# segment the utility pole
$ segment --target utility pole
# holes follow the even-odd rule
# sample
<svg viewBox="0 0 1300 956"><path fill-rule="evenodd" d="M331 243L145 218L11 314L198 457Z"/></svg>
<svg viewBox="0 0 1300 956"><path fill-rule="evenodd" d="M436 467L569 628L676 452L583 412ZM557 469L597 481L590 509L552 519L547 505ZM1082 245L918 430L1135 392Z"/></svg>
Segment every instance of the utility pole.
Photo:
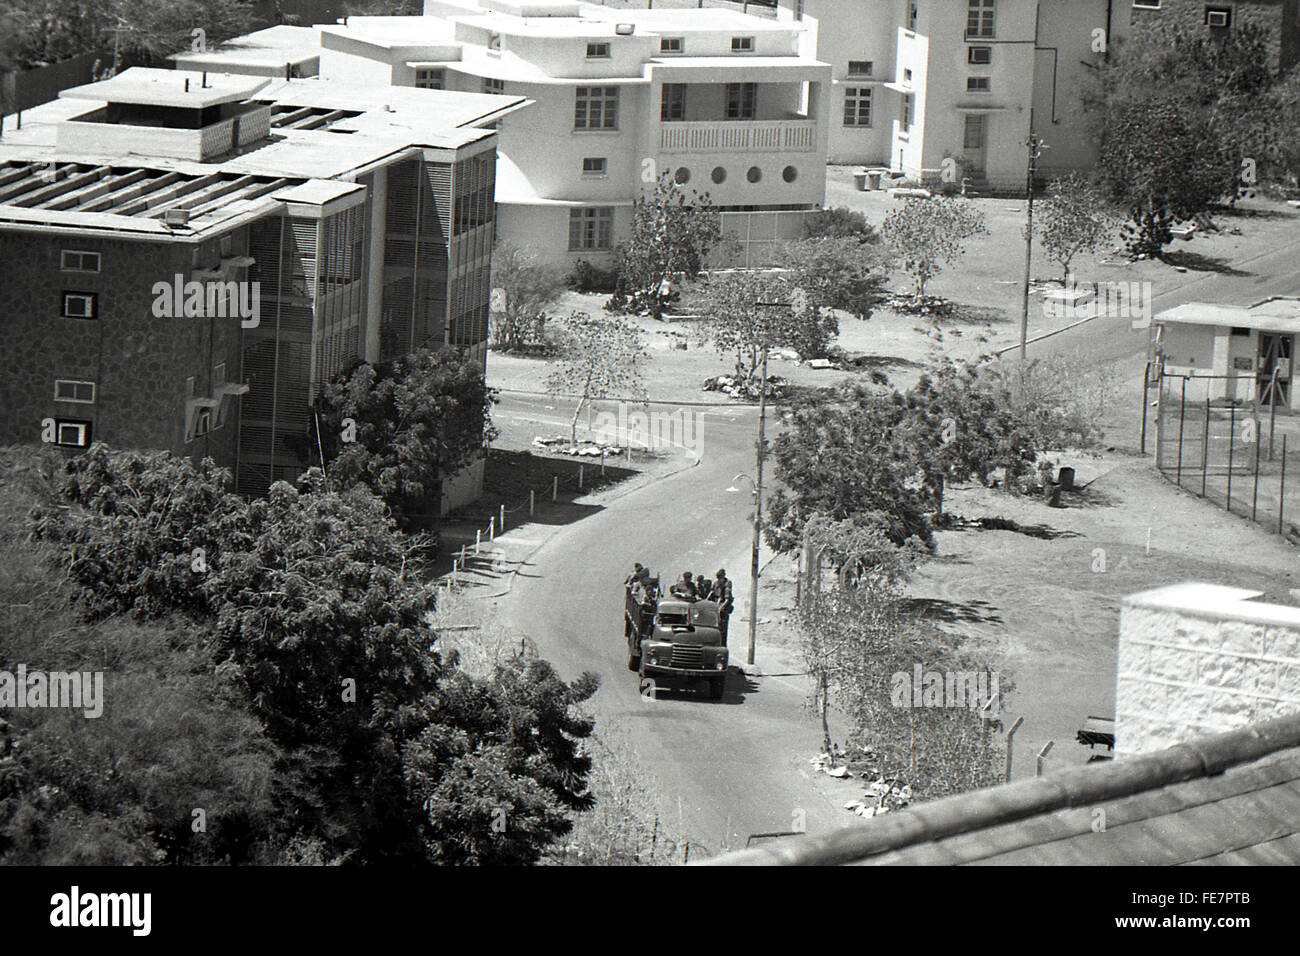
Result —
<svg viewBox="0 0 1300 956"><path fill-rule="evenodd" d="M1025 261L1022 294L1022 310L1020 332L1020 355L1022 364L1027 361L1027 332L1029 311L1033 237L1033 191L1037 160L1045 147L1042 140L1035 132L1033 109L1031 107L1029 119L1029 135L1026 141L1026 147L1028 152L1026 182L1027 198Z"/></svg>
<svg viewBox="0 0 1300 956"><path fill-rule="evenodd" d="M765 445L765 420L768 371L768 348L764 342L761 377L758 436L756 447L756 474L754 498L754 512L751 563L751 599L747 664L755 664L758 589L762 517L762 488Z"/></svg>

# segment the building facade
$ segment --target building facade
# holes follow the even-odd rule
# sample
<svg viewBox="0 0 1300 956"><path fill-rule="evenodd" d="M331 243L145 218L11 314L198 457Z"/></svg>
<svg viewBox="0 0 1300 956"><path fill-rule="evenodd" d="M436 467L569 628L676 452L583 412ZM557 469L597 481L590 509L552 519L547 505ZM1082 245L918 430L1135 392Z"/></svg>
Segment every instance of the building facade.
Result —
<svg viewBox="0 0 1300 956"><path fill-rule="evenodd" d="M1213 34L1250 22L1268 28L1278 70L1294 64L1300 56L1300 0L1251 0L1218 4L1177 0L813 0L781 0L780 18L806 25L804 52L832 65L829 149L830 162L888 168L926 185L943 182L945 171L985 189L1024 192L1030 128L1047 146L1036 165L1040 179L1090 167L1096 162L1096 147L1081 105L1092 67L1110 47L1139 31L1174 25Z"/></svg>
<svg viewBox="0 0 1300 956"><path fill-rule="evenodd" d="M310 434L310 407L324 381L358 361L383 362L420 347L458 347L482 364L486 350L496 133L478 126L503 110L503 97L416 91L357 92L344 85L136 68L104 82L68 90L0 138L0 365L0 442L47 442L77 450L98 438L116 446L164 449L231 467L242 493L261 494L273 480L291 480L313 462L302 438ZM478 475L457 482L459 497L477 494Z"/></svg>
<svg viewBox="0 0 1300 956"><path fill-rule="evenodd" d="M801 234L803 214L824 202L830 68L799 49L804 25L718 9L632 10L567 0L427 0L422 17L350 17L338 25L318 27L320 78L373 87L418 87L528 98L532 108L500 120L496 196L500 237L558 264L571 265L581 258L607 267L630 222L633 202L660 174L669 174L683 187L705 193L722 212L723 228L751 254ZM214 59L178 58L178 65L217 64L241 71L239 52L216 51Z"/></svg>

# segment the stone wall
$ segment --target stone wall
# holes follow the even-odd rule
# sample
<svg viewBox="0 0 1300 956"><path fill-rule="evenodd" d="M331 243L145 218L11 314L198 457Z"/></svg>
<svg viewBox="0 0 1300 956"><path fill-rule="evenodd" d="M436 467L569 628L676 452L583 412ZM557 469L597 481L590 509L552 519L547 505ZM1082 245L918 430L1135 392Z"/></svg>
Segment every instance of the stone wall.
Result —
<svg viewBox="0 0 1300 956"><path fill-rule="evenodd" d="M1162 749L1198 736L1230 730L1300 710L1300 607L1254 602L1261 592L1189 582L1129 596L1121 613L1116 704L1116 756L1122 756Z"/></svg>
<svg viewBox="0 0 1300 956"><path fill-rule="evenodd" d="M1131 28L1135 30L1150 26L1175 25L1189 31L1207 31L1205 10L1207 6L1232 8L1232 29L1236 29L1250 22L1269 30L1270 64L1275 71L1300 61L1300 0L1239 0L1235 2L1207 3L1202 0L1162 0L1159 9L1131 7Z"/></svg>

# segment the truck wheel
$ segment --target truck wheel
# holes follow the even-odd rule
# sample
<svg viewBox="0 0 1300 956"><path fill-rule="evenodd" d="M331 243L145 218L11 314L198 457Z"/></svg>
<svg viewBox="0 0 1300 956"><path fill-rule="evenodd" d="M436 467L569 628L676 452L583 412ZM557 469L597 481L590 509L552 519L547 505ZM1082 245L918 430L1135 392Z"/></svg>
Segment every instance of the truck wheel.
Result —
<svg viewBox="0 0 1300 956"><path fill-rule="evenodd" d="M720 700L724 698L726 680L725 676L709 678L709 684L710 698L713 700Z"/></svg>
<svg viewBox="0 0 1300 956"><path fill-rule="evenodd" d="M641 660L640 656L629 653L627 664L629 671L637 672L640 668Z"/></svg>

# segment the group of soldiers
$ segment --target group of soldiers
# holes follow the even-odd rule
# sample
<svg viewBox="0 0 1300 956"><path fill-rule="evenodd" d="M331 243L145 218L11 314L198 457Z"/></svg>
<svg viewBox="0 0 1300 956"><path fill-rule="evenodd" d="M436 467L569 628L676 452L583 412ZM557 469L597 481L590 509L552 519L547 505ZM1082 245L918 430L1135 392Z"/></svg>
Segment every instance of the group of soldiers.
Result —
<svg viewBox="0 0 1300 956"><path fill-rule="evenodd" d="M725 569L718 569L715 579L709 580L702 574L696 574L693 579L690 572L683 572L681 579L670 585L669 592L672 596L682 600L693 601L706 600L716 602L718 606L720 628L724 641L727 635L728 621L734 606L734 599L731 580L727 577ZM644 602L658 597L658 579L651 577L649 570L639 563L634 563L634 570L625 583L627 587L641 591Z"/></svg>

